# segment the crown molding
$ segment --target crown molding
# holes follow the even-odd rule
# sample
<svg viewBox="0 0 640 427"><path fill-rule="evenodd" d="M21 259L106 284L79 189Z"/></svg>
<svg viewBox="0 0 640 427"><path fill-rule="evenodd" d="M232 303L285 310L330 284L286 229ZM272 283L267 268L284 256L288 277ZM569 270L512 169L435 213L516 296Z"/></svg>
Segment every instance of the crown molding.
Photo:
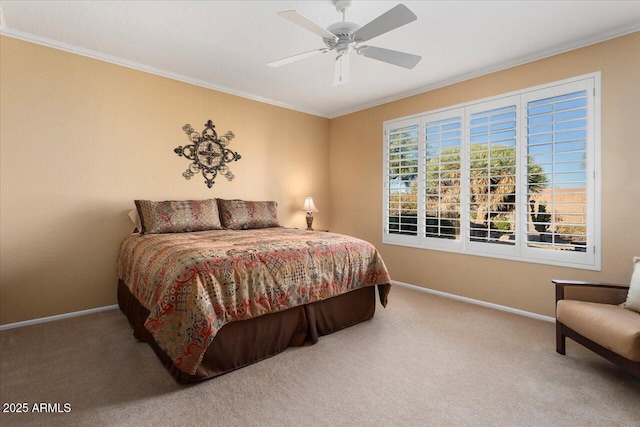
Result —
<svg viewBox="0 0 640 427"><path fill-rule="evenodd" d="M0 31L1 31L5 30L6 26L5 22L4 17L3 11L1 5L0 6Z"/></svg>
<svg viewBox="0 0 640 427"><path fill-rule="evenodd" d="M459 75L408 91L351 108L330 113L314 110L262 97L180 74L164 70L96 51L91 50L13 29L7 27L4 18L0 5L0 35L17 39L72 53L140 71L225 93L295 111L329 119L335 118L382 105L479 77L539 60L640 31L640 21L609 31L603 32L526 56L504 62L472 72Z"/></svg>
<svg viewBox="0 0 640 427"><path fill-rule="evenodd" d="M255 95L180 74L153 67L100 52L87 49L47 38L8 28L2 22L1 7L0 9L0 35L9 37L56 49L72 53L121 66L175 80L212 90L225 93L291 110L325 118L329 118L329 114L318 111L305 108L298 106L285 103Z"/></svg>
<svg viewBox="0 0 640 427"><path fill-rule="evenodd" d="M327 118L331 119L382 105L427 92L486 75L543 59L578 49L640 31L640 21L636 21L630 25L594 35L572 42L563 44L534 54L518 58L504 62L469 73L463 74L409 91L398 94L393 96L332 114Z"/></svg>

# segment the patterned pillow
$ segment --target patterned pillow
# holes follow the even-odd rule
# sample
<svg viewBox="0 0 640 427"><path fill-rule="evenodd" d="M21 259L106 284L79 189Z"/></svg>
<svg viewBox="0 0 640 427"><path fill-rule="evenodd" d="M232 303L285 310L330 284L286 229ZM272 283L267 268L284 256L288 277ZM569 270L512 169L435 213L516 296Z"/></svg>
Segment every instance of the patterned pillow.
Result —
<svg viewBox="0 0 640 427"><path fill-rule="evenodd" d="M258 201L228 200L218 199L222 224L225 228L238 230L275 227L279 227L277 216L277 203L273 201Z"/></svg>
<svg viewBox="0 0 640 427"><path fill-rule="evenodd" d="M140 234L140 232L142 229L141 221L137 209L132 209L128 214L128 216L133 224L135 228L133 232L134 233Z"/></svg>
<svg viewBox="0 0 640 427"><path fill-rule="evenodd" d="M140 234L154 234L188 232L217 229L222 229L220 221L217 203L215 199L210 199L206 200L174 201L162 201L158 202L146 200L135 200L136 205L141 222L141 227Z"/></svg>

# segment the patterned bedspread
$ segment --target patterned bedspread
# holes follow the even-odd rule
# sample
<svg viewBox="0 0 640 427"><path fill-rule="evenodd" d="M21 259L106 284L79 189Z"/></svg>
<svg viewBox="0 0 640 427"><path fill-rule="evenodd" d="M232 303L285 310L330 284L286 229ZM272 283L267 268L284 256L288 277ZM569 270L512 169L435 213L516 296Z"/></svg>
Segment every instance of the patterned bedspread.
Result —
<svg viewBox="0 0 640 427"><path fill-rule="evenodd" d="M194 374L208 346L220 328L230 322L248 319L325 299L366 286L390 283L390 278L382 258L370 243L351 237L332 233L280 228L251 230L217 230L186 233L133 235L123 240L118 257L118 274L133 294L150 312L145 324L159 345L172 359L177 368L186 373ZM381 302L385 307L388 286L379 289Z"/></svg>

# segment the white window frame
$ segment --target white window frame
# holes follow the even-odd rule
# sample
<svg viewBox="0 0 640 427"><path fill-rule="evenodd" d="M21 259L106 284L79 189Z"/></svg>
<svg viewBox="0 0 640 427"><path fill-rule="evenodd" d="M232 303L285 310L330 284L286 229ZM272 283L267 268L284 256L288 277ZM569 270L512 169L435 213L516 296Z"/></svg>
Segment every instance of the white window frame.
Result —
<svg viewBox="0 0 640 427"><path fill-rule="evenodd" d="M601 265L601 72L597 72L478 100L383 122L383 206L382 243L388 244L488 257L600 271ZM587 220L587 246L585 252L551 250L532 247L527 244L527 205L522 201L527 195L527 143L526 120L527 102L557 95L558 90L567 93L584 90L588 91L587 126ZM500 245L481 242L471 242L469 238L469 197L470 139L469 120L472 113L506 105L516 105L516 190L515 245ZM459 240L426 237L425 212L426 203L424 177L426 170L425 147L425 123L457 116L462 117L461 170L461 187L460 236ZM389 233L387 229L388 213L388 130L410 125L419 125L418 216L418 228L416 236Z"/></svg>

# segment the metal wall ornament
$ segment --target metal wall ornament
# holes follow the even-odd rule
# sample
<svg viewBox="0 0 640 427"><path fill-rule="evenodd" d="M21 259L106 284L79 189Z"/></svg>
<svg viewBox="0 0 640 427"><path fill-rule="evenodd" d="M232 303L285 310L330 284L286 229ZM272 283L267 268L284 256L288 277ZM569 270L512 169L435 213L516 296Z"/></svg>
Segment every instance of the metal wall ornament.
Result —
<svg viewBox="0 0 640 427"><path fill-rule="evenodd" d="M186 171L182 174L186 180L190 180L196 173L201 173L205 180L206 187L211 188L215 182L214 180L219 173L231 181L235 178L234 174L228 168L227 163L241 159L241 155L227 148L227 146L235 136L233 132L229 131L219 139L212 120L208 120L202 133L200 134L193 129L189 123L182 128L188 136L192 144L175 148L174 152L192 161Z"/></svg>

